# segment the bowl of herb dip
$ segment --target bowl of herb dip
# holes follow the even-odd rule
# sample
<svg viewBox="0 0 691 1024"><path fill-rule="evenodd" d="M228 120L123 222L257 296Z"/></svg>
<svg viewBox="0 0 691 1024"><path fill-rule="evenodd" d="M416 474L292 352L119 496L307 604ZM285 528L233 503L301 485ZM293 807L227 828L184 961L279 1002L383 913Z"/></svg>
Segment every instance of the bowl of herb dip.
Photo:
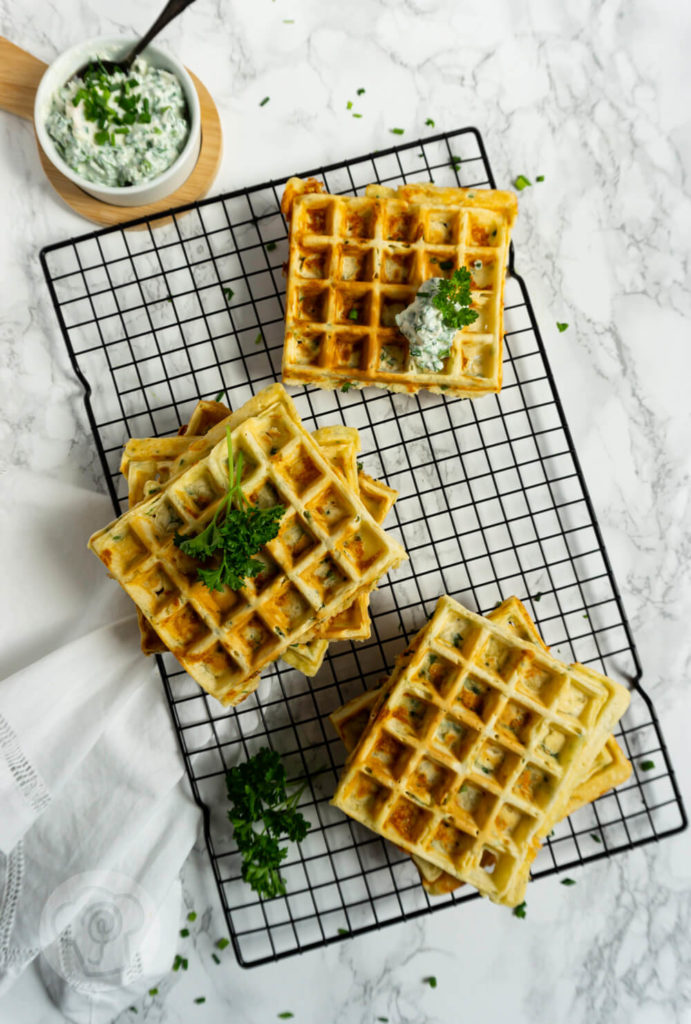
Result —
<svg viewBox="0 0 691 1024"><path fill-rule="evenodd" d="M197 163L201 143L200 104L192 79L180 62L153 45L146 48L128 72L116 71L109 74L99 59L118 60L135 41L103 37L80 44L63 53L48 67L37 89L34 111L35 128L40 146L53 165L64 175L95 198L118 206L139 206L165 198L177 190L189 176ZM88 63L88 69L76 78L76 73Z"/></svg>

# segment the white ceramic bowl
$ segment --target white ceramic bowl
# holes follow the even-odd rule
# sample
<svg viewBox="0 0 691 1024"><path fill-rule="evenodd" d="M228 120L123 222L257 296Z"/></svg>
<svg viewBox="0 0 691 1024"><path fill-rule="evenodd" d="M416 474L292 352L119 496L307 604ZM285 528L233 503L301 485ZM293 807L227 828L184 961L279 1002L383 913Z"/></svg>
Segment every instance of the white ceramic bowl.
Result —
<svg viewBox="0 0 691 1024"><path fill-rule="evenodd" d="M60 87L73 77L74 73L90 60L98 56L113 60L125 55L137 40L111 37L99 37L76 45L60 55L46 70L37 89L34 107L34 122L39 144L50 161L61 173L89 194L104 202L120 206L138 206L158 201L174 193L191 174L197 162L201 143L201 117L198 96L190 75L178 61L151 44L141 54L154 66L172 72L181 84L186 99L190 122L190 132L185 146L173 164L160 175L140 184L120 187L110 186L88 181L71 169L59 154L45 127L53 97Z"/></svg>

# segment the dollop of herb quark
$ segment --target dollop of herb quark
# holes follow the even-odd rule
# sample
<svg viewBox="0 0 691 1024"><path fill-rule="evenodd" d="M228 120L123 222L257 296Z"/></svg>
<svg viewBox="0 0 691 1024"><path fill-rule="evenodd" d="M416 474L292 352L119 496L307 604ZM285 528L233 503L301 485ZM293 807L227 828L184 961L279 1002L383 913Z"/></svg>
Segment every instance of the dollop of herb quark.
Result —
<svg viewBox="0 0 691 1024"><path fill-rule="evenodd" d="M449 279L440 279L436 292L432 299L432 303L441 313L444 326L450 329L458 330L474 322L478 317L478 312L470 308L472 301L470 286L471 282L471 275L467 267L461 267L454 272Z"/></svg>
<svg viewBox="0 0 691 1024"><path fill-rule="evenodd" d="M311 827L296 807L303 788L288 796L286 790L286 778L285 769L277 752L265 746L247 761L232 768L226 775L227 795L233 807L227 814L234 830L234 839L243 859L241 876L259 895L270 898L286 894L285 882L279 871L280 865L287 855L287 848L279 846L279 840L285 837L290 841L301 842Z"/></svg>
<svg viewBox="0 0 691 1024"><path fill-rule="evenodd" d="M243 455L240 451L234 461L230 428L226 427L228 454L228 489L211 520L203 531L191 538L176 534L175 543L187 556L204 563L211 559L221 559L212 567L198 569L198 577L210 590L221 590L225 585L236 591L242 588L247 578L256 577L266 565L253 557L269 541L277 536L285 509L281 504L263 509L249 504L241 489Z"/></svg>

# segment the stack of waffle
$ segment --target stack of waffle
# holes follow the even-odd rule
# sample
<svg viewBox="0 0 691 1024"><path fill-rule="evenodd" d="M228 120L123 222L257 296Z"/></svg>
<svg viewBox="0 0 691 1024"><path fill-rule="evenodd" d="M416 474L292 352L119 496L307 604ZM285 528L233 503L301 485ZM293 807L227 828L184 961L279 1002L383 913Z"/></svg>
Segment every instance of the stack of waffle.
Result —
<svg viewBox="0 0 691 1024"><path fill-rule="evenodd" d="M381 577L407 557L403 548L380 526L397 494L357 469L358 434L345 427L323 428L311 436L302 425L294 405L281 385L270 386L232 414L220 403L200 402L184 432L173 438L132 440L126 445L121 466L129 485L129 510L90 539L89 545L135 602L139 611L143 650L148 653L169 649L202 687L225 704L237 704L257 687L261 670L279 657L310 675L318 669L330 640L369 636L368 598ZM205 529L226 494L228 483L226 428L230 428L234 452L243 454L242 494L256 507L285 506L278 535L255 556L266 567L239 590L211 591L198 577L199 564L187 556L175 542L176 535L193 536Z"/></svg>
<svg viewBox="0 0 691 1024"><path fill-rule="evenodd" d="M363 196L328 195L318 179L289 179L280 205L290 225L285 341L282 366L283 380L292 384L313 384L324 388L376 386L410 394L422 388L459 397L476 397L500 391L502 380L503 294L511 231L518 210L514 193L480 189L441 188L430 184L412 184L393 189L377 185L368 185ZM397 327L395 317L413 302L420 285L430 278L448 277L463 266L470 272L472 304L478 319L457 332L440 372L420 370L410 355L410 345Z"/></svg>
<svg viewBox="0 0 691 1024"><path fill-rule="evenodd" d="M523 901L531 864L542 842L560 819L626 779L632 768L610 733L630 702L627 689L578 663L568 666L553 658L521 602L511 597L485 618L470 612L448 596L442 596L430 621L416 636L380 689L363 694L330 716L349 753L333 802L350 816L412 854L426 889L433 894L448 893L466 881L494 901L514 907Z"/></svg>

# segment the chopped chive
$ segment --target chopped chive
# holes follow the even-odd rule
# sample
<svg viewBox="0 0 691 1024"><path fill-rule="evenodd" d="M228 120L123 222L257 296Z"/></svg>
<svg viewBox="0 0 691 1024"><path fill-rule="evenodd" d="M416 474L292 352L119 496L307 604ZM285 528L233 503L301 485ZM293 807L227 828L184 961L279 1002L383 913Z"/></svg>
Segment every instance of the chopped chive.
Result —
<svg viewBox="0 0 691 1024"><path fill-rule="evenodd" d="M590 838L594 841L598 843L602 843L602 839L599 835L595 833L590 833Z"/></svg>
<svg viewBox="0 0 691 1024"><path fill-rule="evenodd" d="M227 303L230 303L234 295L234 291L229 287L223 287L223 292L226 299Z"/></svg>
<svg viewBox="0 0 691 1024"><path fill-rule="evenodd" d="M556 325L559 332L562 333L568 329L569 325L568 323L556 322Z"/></svg>
<svg viewBox="0 0 691 1024"><path fill-rule="evenodd" d="M263 337L261 330L257 335L254 340L254 344L257 345L261 344Z"/></svg>
<svg viewBox="0 0 691 1024"><path fill-rule="evenodd" d="M259 104L260 108L261 107L265 106L269 101L271 97L266 96Z"/></svg>
<svg viewBox="0 0 691 1024"><path fill-rule="evenodd" d="M639 766L642 771L650 771L656 767L655 762L651 760L645 760L640 762Z"/></svg>
<svg viewBox="0 0 691 1024"><path fill-rule="evenodd" d="M177 953L176 955L172 969L174 971L178 971L181 966L183 970L188 970L188 960Z"/></svg>
<svg viewBox="0 0 691 1024"><path fill-rule="evenodd" d="M530 187L532 184L530 180L526 176L521 174L522 175L518 175L514 182L514 186L517 190L521 191L527 187Z"/></svg>
<svg viewBox="0 0 691 1024"><path fill-rule="evenodd" d="M153 988L149 989L148 992L149 996L153 997L157 995L158 993L158 988Z"/></svg>
<svg viewBox="0 0 691 1024"><path fill-rule="evenodd" d="M212 958L216 964L220 964L221 963L220 958L215 954L217 953L212 953Z"/></svg>
<svg viewBox="0 0 691 1024"><path fill-rule="evenodd" d="M536 182L544 182L545 178L544 175L538 175L536 178Z"/></svg>
<svg viewBox="0 0 691 1024"><path fill-rule="evenodd" d="M534 603L539 603L541 599L543 593L539 592L531 598Z"/></svg>
<svg viewBox="0 0 691 1024"><path fill-rule="evenodd" d="M382 1022L382 1024L388 1024L390 1018L386 1017L380 1016L376 1018L378 1022Z"/></svg>
<svg viewBox="0 0 691 1024"><path fill-rule="evenodd" d="M188 937L190 933L188 928L184 928L180 930L180 936L184 938Z"/></svg>
<svg viewBox="0 0 691 1024"><path fill-rule="evenodd" d="M428 976L423 979L423 982L427 984L432 988L437 988L437 980L435 976Z"/></svg>
<svg viewBox="0 0 691 1024"><path fill-rule="evenodd" d="M526 916L527 910L527 904L525 900L513 909L513 916L523 920Z"/></svg>
<svg viewBox="0 0 691 1024"><path fill-rule="evenodd" d="M202 996L194 998L194 1003L197 1004L201 1004L205 1003L206 999L206 998Z"/></svg>
<svg viewBox="0 0 691 1024"><path fill-rule="evenodd" d="M187 915L187 921L195 921L197 916L195 912L192 912ZM220 402L221 398L223 397L225 392L222 390L218 392L215 398L215 402Z"/></svg>
<svg viewBox="0 0 691 1024"><path fill-rule="evenodd" d="M348 101L346 107L347 110L352 110L353 104L351 101Z"/></svg>
<svg viewBox="0 0 691 1024"><path fill-rule="evenodd" d="M223 937L216 942L216 947L220 950L224 950L229 944L229 938Z"/></svg>
<svg viewBox="0 0 691 1024"><path fill-rule="evenodd" d="M459 170L462 162L460 157L452 154L450 159L449 166L456 171Z"/></svg>
<svg viewBox="0 0 691 1024"><path fill-rule="evenodd" d="M293 1013L289 1011L283 1011L285 1012L278 1013L277 1016L278 1019L290 1019L294 1017Z"/></svg>
<svg viewBox="0 0 691 1024"><path fill-rule="evenodd" d="M431 118L427 118L425 122L425 126L434 127L435 127L435 121Z"/></svg>
<svg viewBox="0 0 691 1024"><path fill-rule="evenodd" d="M350 382L345 382L340 388L341 393L346 393L353 388L354 385Z"/></svg>
<svg viewBox="0 0 691 1024"><path fill-rule="evenodd" d="M267 243L265 247L267 251L271 252L275 250L276 248L276 243L272 241Z"/></svg>
<svg viewBox="0 0 691 1024"><path fill-rule="evenodd" d="M354 321L358 320L359 314L358 310L354 308L353 307L348 314L348 318Z"/></svg>
<svg viewBox="0 0 691 1024"><path fill-rule="evenodd" d="M342 935L346 935L350 934L349 930L345 928L338 928L338 934Z"/></svg>
<svg viewBox="0 0 691 1024"><path fill-rule="evenodd" d="M295 24L294 19L283 19L283 23L288 24Z"/></svg>
<svg viewBox="0 0 691 1024"><path fill-rule="evenodd" d="M404 129L398 128L393 128L389 130L391 133L399 135L403 135L404 133Z"/></svg>
<svg viewBox="0 0 691 1024"><path fill-rule="evenodd" d="M359 113L354 113L352 114L353 118L361 119L363 115Z"/></svg>
<svg viewBox="0 0 691 1024"><path fill-rule="evenodd" d="M357 95L359 96L365 94L365 88L361 88L363 87L357 89Z"/></svg>
<svg viewBox="0 0 691 1024"><path fill-rule="evenodd" d="M576 881L568 877L561 880L561 884L565 886L572 886L576 884L577 884Z"/></svg>

